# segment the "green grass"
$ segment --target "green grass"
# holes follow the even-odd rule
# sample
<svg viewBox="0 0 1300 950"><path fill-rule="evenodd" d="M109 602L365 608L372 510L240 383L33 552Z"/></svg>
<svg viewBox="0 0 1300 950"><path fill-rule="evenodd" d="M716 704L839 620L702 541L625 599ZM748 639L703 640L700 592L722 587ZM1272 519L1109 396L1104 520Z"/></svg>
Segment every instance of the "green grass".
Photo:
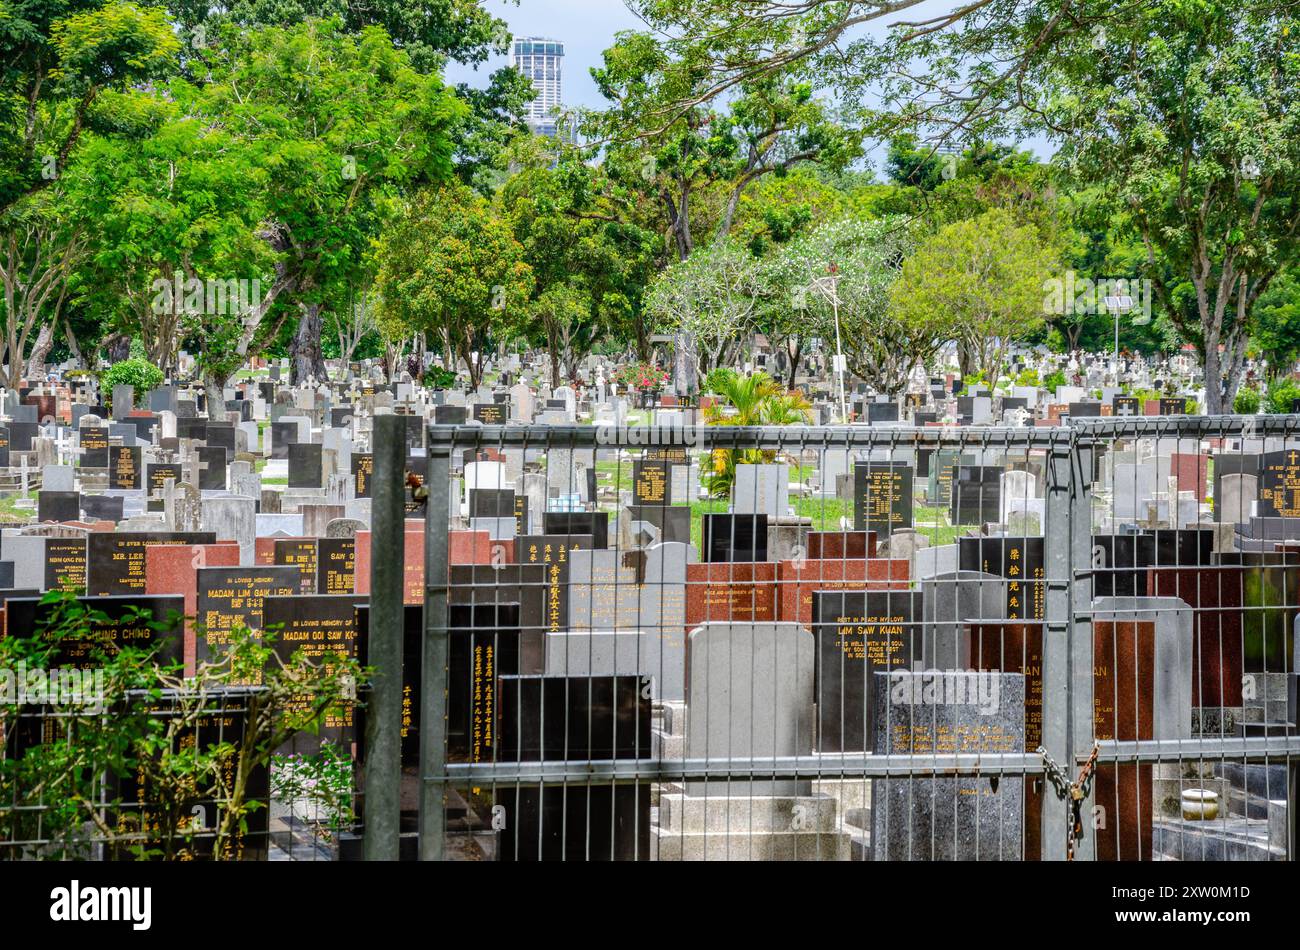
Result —
<svg viewBox="0 0 1300 950"><path fill-rule="evenodd" d="M25 521L34 517L35 511L30 508L19 508L17 502L23 499L35 499L36 495L33 491L25 494L17 493L0 499L0 521Z"/></svg>

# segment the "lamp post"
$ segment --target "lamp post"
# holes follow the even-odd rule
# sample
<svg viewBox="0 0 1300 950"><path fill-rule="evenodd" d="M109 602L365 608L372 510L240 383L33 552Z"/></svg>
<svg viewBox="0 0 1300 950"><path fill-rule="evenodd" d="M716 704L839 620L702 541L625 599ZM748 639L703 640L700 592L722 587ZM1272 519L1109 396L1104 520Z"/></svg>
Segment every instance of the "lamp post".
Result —
<svg viewBox="0 0 1300 950"><path fill-rule="evenodd" d="M832 262L828 267L828 275L814 278L810 286L823 296L832 306L834 317L836 337L836 352L833 358L833 364L838 378L841 407L841 421L848 424L847 402L845 388L846 361L843 354L838 309L839 303L837 291L839 276L837 266Z"/></svg>
<svg viewBox="0 0 1300 950"><path fill-rule="evenodd" d="M1130 311L1133 306L1133 298L1127 295L1119 296L1104 296L1103 301L1106 308L1115 314L1115 331L1114 335L1115 347L1115 367L1116 385L1119 386L1120 360L1119 333L1121 315Z"/></svg>

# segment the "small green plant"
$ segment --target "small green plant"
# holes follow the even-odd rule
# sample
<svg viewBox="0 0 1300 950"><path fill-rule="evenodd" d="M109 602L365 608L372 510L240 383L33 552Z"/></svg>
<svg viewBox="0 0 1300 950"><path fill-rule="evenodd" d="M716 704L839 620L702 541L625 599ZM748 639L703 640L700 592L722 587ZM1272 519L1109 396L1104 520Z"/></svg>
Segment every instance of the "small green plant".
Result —
<svg viewBox="0 0 1300 950"><path fill-rule="evenodd" d="M1062 369L1057 369L1043 378L1043 387L1048 391L1054 393L1059 387L1067 385L1068 381L1065 373Z"/></svg>
<svg viewBox="0 0 1300 950"><path fill-rule="evenodd" d="M1027 368L1018 373L1015 379L1015 385L1022 387L1037 387L1040 383L1040 376L1037 369Z"/></svg>
<svg viewBox="0 0 1300 950"><path fill-rule="evenodd" d="M182 629L179 616L158 620L139 610L112 617L71 593L52 592L43 599L35 630L11 630L0 642L0 733L5 743L0 759L0 859L23 857L59 860L91 857L95 843L117 858L231 860L243 855L254 816L266 813L267 773L274 751L302 731L318 733L326 718L355 703L357 687L371 672L350 657L331 652L311 656L301 648L286 659L271 646L276 634L237 628L223 634L211 660L201 661L188 679L179 660L169 659L162 645ZM23 684L70 677L68 656L75 656L90 685L61 706L27 686L14 697L8 672L23 672ZM144 641L135 634L150 629L149 647L125 645ZM336 786L341 768L336 762L327 772ZM21 855L8 842L30 842Z"/></svg>
<svg viewBox="0 0 1300 950"><path fill-rule="evenodd" d="M1150 389L1135 389L1131 395L1139 401L1139 406L1145 411L1146 402L1157 401L1161 398L1161 394L1158 390Z"/></svg>
<svg viewBox="0 0 1300 950"><path fill-rule="evenodd" d="M112 365L101 377L101 383L110 407L113 388L117 386L128 385L132 386L136 400L164 383L165 376L162 370L145 360L132 358Z"/></svg>
<svg viewBox="0 0 1300 950"><path fill-rule="evenodd" d="M430 366L424 372L424 383L428 386L441 390L449 389L455 385L456 375L454 371L438 366Z"/></svg>
<svg viewBox="0 0 1300 950"><path fill-rule="evenodd" d="M1290 377L1280 377L1272 382L1268 387L1266 399L1266 411L1273 414L1287 414L1292 412L1293 401L1300 399L1300 383Z"/></svg>
<svg viewBox="0 0 1300 950"><path fill-rule="evenodd" d="M1243 388L1238 391L1234 400L1233 411L1238 414L1257 414L1260 410L1261 400L1259 392L1252 388Z"/></svg>
<svg viewBox="0 0 1300 950"><path fill-rule="evenodd" d="M323 742L316 754L304 755L274 756L272 771L272 795L276 800L306 803L317 821L322 824L335 836L355 820L354 801L354 764L350 754L328 742Z"/></svg>
<svg viewBox="0 0 1300 950"><path fill-rule="evenodd" d="M704 383L703 392L710 394L720 395L726 393L738 378L738 374L733 370L725 367L717 367L707 374Z"/></svg>

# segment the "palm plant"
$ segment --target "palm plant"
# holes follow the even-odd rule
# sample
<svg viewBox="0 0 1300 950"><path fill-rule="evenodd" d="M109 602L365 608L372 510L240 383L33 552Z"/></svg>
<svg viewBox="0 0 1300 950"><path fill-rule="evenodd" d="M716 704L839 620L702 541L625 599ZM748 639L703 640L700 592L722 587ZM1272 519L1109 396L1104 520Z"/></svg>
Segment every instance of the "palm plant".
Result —
<svg viewBox="0 0 1300 950"><path fill-rule="evenodd" d="M709 390L725 401L705 408L703 415L706 423L712 425L745 426L773 426L803 424L810 420L812 406L801 393L786 390L764 371L745 376L732 373L710 374ZM736 464L753 464L775 461L775 451L754 449L744 450L716 449L711 452L704 481L711 497L729 497L733 483Z"/></svg>

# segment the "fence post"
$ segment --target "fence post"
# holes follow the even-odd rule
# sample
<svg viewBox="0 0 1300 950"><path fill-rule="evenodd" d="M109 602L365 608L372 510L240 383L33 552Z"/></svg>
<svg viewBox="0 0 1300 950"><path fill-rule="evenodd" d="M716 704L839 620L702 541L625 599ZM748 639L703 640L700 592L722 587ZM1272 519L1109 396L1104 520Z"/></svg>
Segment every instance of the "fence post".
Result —
<svg viewBox="0 0 1300 950"><path fill-rule="evenodd" d="M427 441L428 462L425 483L428 490L426 506L424 631L420 707L420 752L419 855L422 861L440 861L444 858L445 838L446 708L448 648L448 587L451 456L454 440L435 442L431 427Z"/></svg>
<svg viewBox="0 0 1300 950"><path fill-rule="evenodd" d="M1044 532L1044 561L1046 580L1045 613L1042 640L1042 692L1041 743L1047 753L1073 776L1073 745L1070 724L1071 696L1071 595L1072 544L1075 486L1073 439L1069 430L1056 430L1060 440L1053 439L1048 455ZM1046 860L1066 860L1067 803L1059 798L1054 787L1044 777L1041 789L1041 859Z"/></svg>
<svg viewBox="0 0 1300 950"><path fill-rule="evenodd" d="M366 861L395 861L399 858L400 762L402 680L403 602L405 491L405 419L396 415L381 415L373 417L372 446L374 469L371 520L371 588L369 610L367 665L375 668L366 718L366 754L364 768L364 831L363 854Z"/></svg>
<svg viewBox="0 0 1300 950"><path fill-rule="evenodd" d="M1076 431L1072 443L1071 457L1073 469L1070 524L1071 552L1069 599L1070 675L1067 695L1069 730L1069 771L1073 780L1079 770L1078 756L1090 754L1094 729L1093 690L1093 642L1092 615L1093 587L1093 557L1092 487L1096 448L1093 440ZM1095 838L1091 816L1096 800L1095 795L1083 804L1082 821L1083 837L1075 843L1074 860L1093 860L1095 856Z"/></svg>

